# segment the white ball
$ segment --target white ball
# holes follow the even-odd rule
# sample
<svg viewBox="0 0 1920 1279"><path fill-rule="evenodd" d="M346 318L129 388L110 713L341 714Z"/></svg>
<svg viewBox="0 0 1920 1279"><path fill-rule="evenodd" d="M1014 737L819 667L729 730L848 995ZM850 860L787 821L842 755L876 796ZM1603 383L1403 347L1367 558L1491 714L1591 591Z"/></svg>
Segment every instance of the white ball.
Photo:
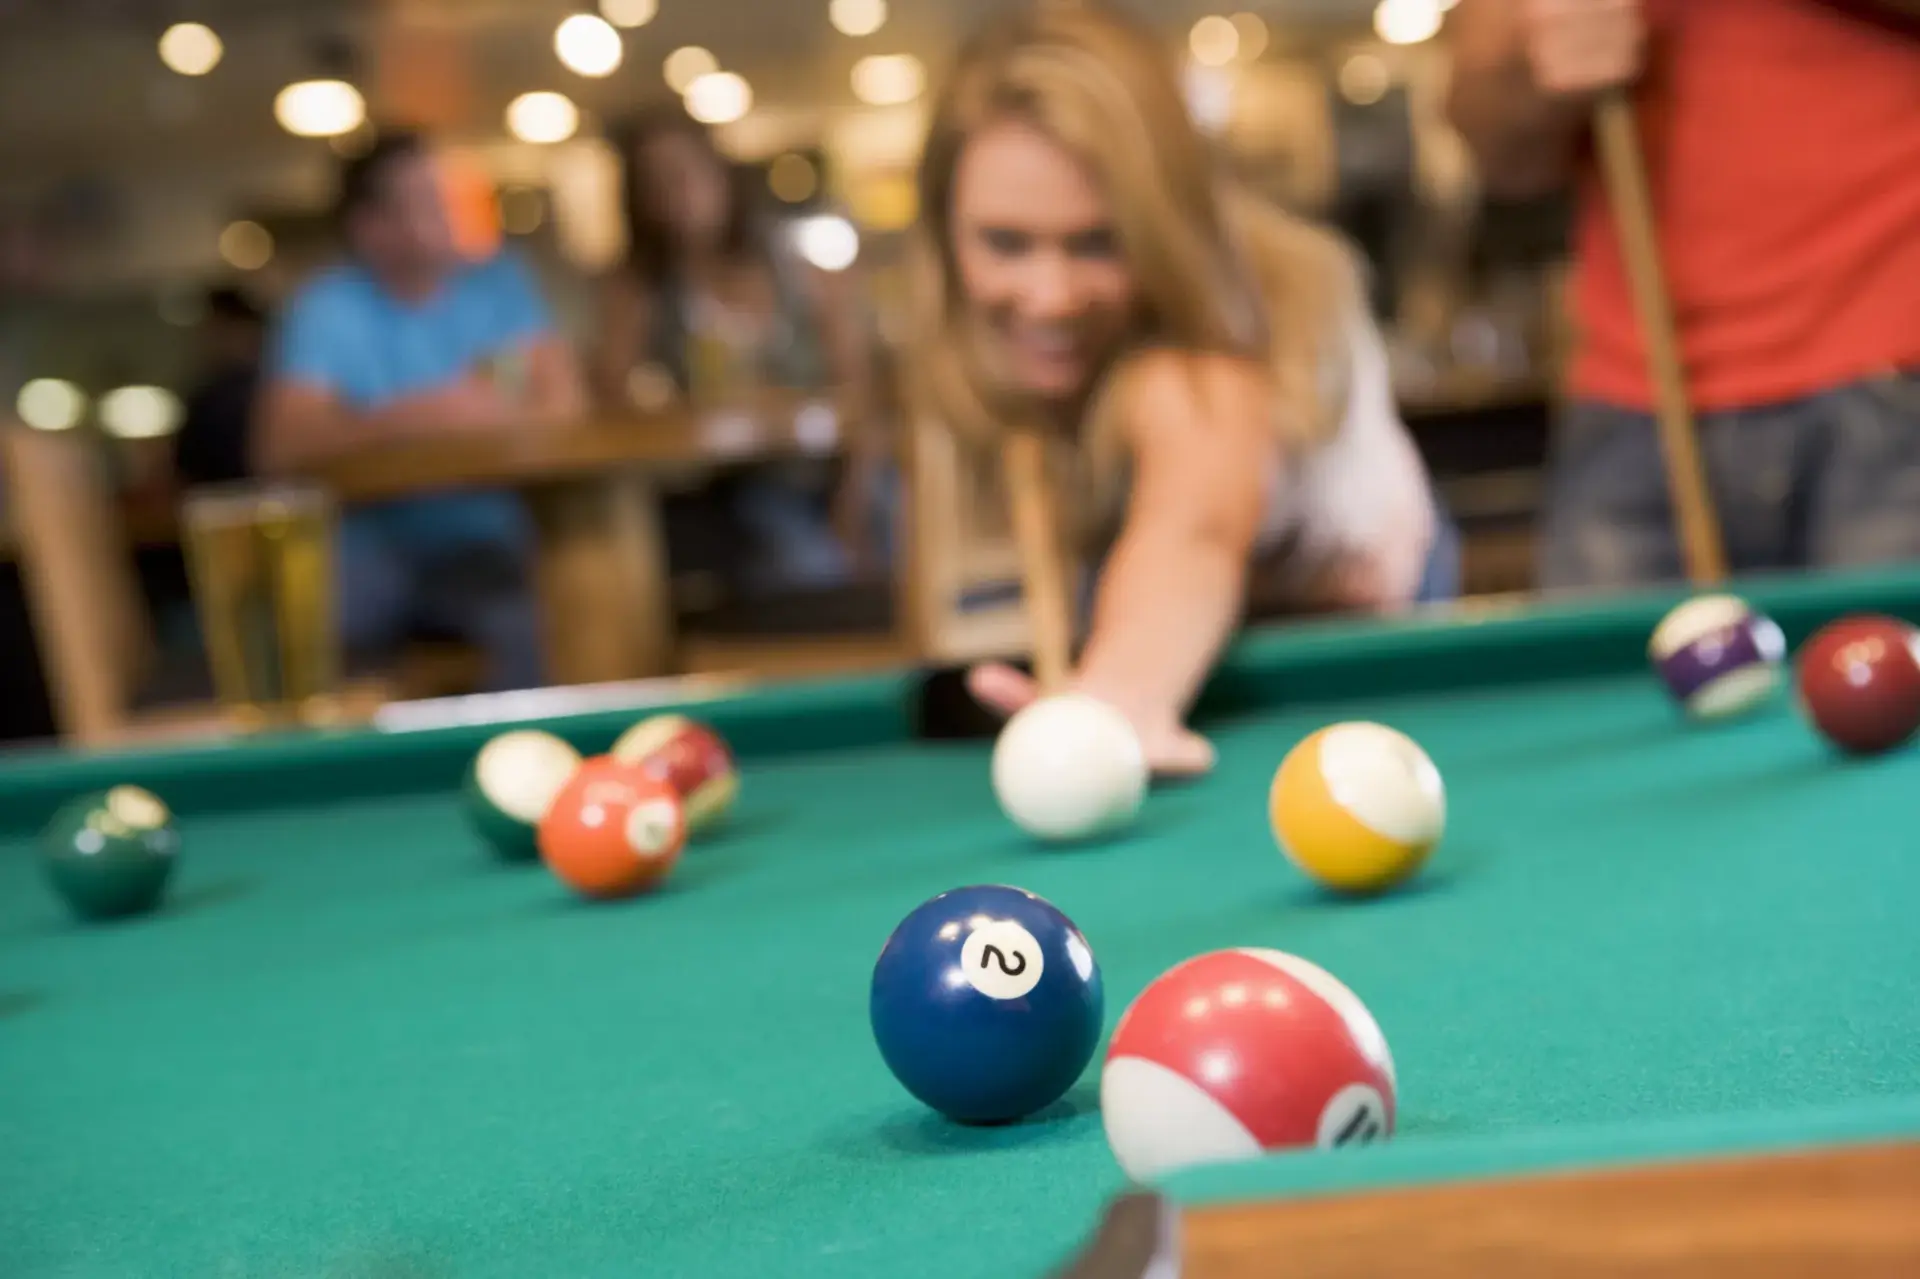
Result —
<svg viewBox="0 0 1920 1279"><path fill-rule="evenodd" d="M1015 824L1038 838L1057 841L1081 839L1108 832L1130 822L1143 802L1149 774L1142 745L1127 719L1111 705L1082 694L1066 694L1038 700L1014 715L1001 731L992 757L993 787L1002 809Z"/></svg>

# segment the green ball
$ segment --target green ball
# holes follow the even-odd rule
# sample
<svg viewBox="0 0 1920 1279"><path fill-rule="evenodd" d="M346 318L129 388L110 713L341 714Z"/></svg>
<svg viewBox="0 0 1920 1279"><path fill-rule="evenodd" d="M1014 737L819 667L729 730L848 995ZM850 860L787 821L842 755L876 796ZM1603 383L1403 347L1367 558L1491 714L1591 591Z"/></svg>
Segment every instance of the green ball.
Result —
<svg viewBox="0 0 1920 1279"><path fill-rule="evenodd" d="M470 826L502 860L518 862L537 859L537 829L551 804L582 763L580 754L569 744L555 735L541 730L524 729L507 732L491 739L476 755L467 773L463 799Z"/></svg>
<svg viewBox="0 0 1920 1279"><path fill-rule="evenodd" d="M41 847L43 863L53 887L78 918L103 921L147 912L158 904L175 868L180 840L169 808L152 793L135 786L121 786L75 799L60 809L43 832Z"/></svg>

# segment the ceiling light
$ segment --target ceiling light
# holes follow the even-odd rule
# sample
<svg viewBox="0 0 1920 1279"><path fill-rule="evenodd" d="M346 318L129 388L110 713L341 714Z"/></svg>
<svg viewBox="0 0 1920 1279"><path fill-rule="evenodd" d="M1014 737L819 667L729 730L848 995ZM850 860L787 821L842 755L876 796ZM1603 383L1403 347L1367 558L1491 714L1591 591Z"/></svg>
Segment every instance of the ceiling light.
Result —
<svg viewBox="0 0 1920 1279"><path fill-rule="evenodd" d="M744 117L751 108L753 99L750 87L740 75L729 72L713 72L701 76L688 86L684 101L689 114L699 122L712 125L732 123Z"/></svg>
<svg viewBox="0 0 1920 1279"><path fill-rule="evenodd" d="M564 141L573 136L579 126L579 112L574 103L563 94L549 91L536 91L520 95L511 102L505 115L508 132L521 141L534 144L549 144Z"/></svg>
<svg viewBox="0 0 1920 1279"><path fill-rule="evenodd" d="M99 412L101 424L108 434L123 440L153 439L169 435L178 427L182 414L181 402L174 394L160 387L137 385L122 387L109 392L100 399Z"/></svg>
<svg viewBox="0 0 1920 1279"><path fill-rule="evenodd" d="M606 21L617 27L630 28L644 26L657 15L657 0L600 0L599 9Z"/></svg>
<svg viewBox="0 0 1920 1279"><path fill-rule="evenodd" d="M852 69L851 84L855 95L863 102L876 106L895 105L911 102L921 94L925 85L925 71L918 59L909 54L868 56L859 60Z"/></svg>
<svg viewBox="0 0 1920 1279"><path fill-rule="evenodd" d="M1392 44L1405 45L1420 43L1433 37L1440 30L1443 9L1438 0L1380 0L1374 15L1375 30L1382 40Z"/></svg>
<svg viewBox="0 0 1920 1279"><path fill-rule="evenodd" d="M589 14L575 14L561 22L555 32L554 47L559 60L570 70L584 77L601 78L609 75L620 66L624 55L624 46L618 31L603 18Z"/></svg>
<svg viewBox="0 0 1920 1279"><path fill-rule="evenodd" d="M842 216L825 215L800 219L794 226L795 244L802 258L820 270L831 272L845 271L858 258L859 236L852 223Z"/></svg>
<svg viewBox="0 0 1920 1279"><path fill-rule="evenodd" d="M1194 60L1205 66L1224 66L1238 55L1240 44L1240 34L1232 20L1220 15L1209 15L1198 20L1190 30L1189 45Z"/></svg>
<svg viewBox="0 0 1920 1279"><path fill-rule="evenodd" d="M666 57L663 64L663 72L666 82L676 93L685 94L694 82L701 77L719 71L718 62L707 49L697 46L686 46L675 50Z"/></svg>
<svg viewBox="0 0 1920 1279"><path fill-rule="evenodd" d="M1391 73L1385 62L1378 56L1366 53L1352 55L1341 65L1336 78L1340 93L1349 102L1362 107L1379 102L1385 95L1391 83Z"/></svg>
<svg viewBox="0 0 1920 1279"><path fill-rule="evenodd" d="M1269 45L1269 32L1266 24L1259 16L1250 12L1240 12L1233 15L1230 20L1236 31L1238 38L1237 57L1250 62L1257 60Z"/></svg>
<svg viewBox="0 0 1920 1279"><path fill-rule="evenodd" d="M161 36L158 47L159 57L168 68L183 76L203 76L215 68L223 56L224 48L219 36L209 27L198 23L179 23L168 28Z"/></svg>
<svg viewBox="0 0 1920 1279"><path fill-rule="evenodd" d="M275 115L281 126L294 135L305 137L331 137L350 132L360 126L366 118L365 102L358 90L342 80L309 80L288 85L275 98Z"/></svg>
<svg viewBox="0 0 1920 1279"><path fill-rule="evenodd" d="M829 19L835 29L850 37L861 37L873 34L884 25L888 17L887 0L830 0Z"/></svg>
<svg viewBox="0 0 1920 1279"><path fill-rule="evenodd" d="M271 261L275 247L273 237L265 228L252 221L235 221L222 230L218 242L219 254L228 264L239 270L248 271L261 269Z"/></svg>
<svg viewBox="0 0 1920 1279"><path fill-rule="evenodd" d="M28 381L19 392L15 406L18 417L26 426L43 431L66 430L78 424L85 411L86 399L78 387L61 379L41 378Z"/></svg>

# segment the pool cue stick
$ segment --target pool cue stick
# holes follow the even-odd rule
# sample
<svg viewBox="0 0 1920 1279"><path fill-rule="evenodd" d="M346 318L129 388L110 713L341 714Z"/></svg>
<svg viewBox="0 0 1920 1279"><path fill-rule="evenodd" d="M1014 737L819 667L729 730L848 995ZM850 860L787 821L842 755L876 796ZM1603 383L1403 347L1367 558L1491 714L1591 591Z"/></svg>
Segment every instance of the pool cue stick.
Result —
<svg viewBox="0 0 1920 1279"><path fill-rule="evenodd" d="M1694 421L1689 407L1677 332L1663 272L1644 159L1630 97L1624 88L1604 93L1595 109L1594 126L1605 184L1619 230L1626 267L1643 337L1670 497L1685 569L1695 587L1723 582L1728 572L1722 535L1704 472Z"/></svg>
<svg viewBox="0 0 1920 1279"><path fill-rule="evenodd" d="M1059 528L1047 462L1045 440L1037 433L1015 429L1004 442L1003 459L1015 536L1022 569L1025 604L1029 618L1034 675L1043 695L1061 692L1070 671L1071 636L1066 575L1058 542Z"/></svg>

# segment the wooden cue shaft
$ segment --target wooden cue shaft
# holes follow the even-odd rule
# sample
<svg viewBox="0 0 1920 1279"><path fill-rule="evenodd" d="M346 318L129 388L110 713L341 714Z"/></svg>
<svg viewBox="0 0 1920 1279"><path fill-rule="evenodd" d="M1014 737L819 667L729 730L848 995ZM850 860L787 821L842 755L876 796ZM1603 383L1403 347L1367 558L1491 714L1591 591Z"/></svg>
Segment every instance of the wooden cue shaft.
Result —
<svg viewBox="0 0 1920 1279"><path fill-rule="evenodd" d="M1070 673L1071 632L1068 582L1058 541L1059 527L1046 460L1045 440L1029 431L1013 431L1004 442L1003 458L1015 535L1022 568L1025 600L1031 631L1034 674L1043 695L1061 691Z"/></svg>
<svg viewBox="0 0 1920 1279"><path fill-rule="evenodd" d="M1631 101L1625 89L1604 93L1596 107L1594 125L1603 175L1620 233L1625 263L1642 333L1655 400L1657 424L1683 561L1689 577L1696 586L1717 584L1728 575L1724 544L1702 464L1696 431L1688 402L1677 333L1664 278L1644 162Z"/></svg>

